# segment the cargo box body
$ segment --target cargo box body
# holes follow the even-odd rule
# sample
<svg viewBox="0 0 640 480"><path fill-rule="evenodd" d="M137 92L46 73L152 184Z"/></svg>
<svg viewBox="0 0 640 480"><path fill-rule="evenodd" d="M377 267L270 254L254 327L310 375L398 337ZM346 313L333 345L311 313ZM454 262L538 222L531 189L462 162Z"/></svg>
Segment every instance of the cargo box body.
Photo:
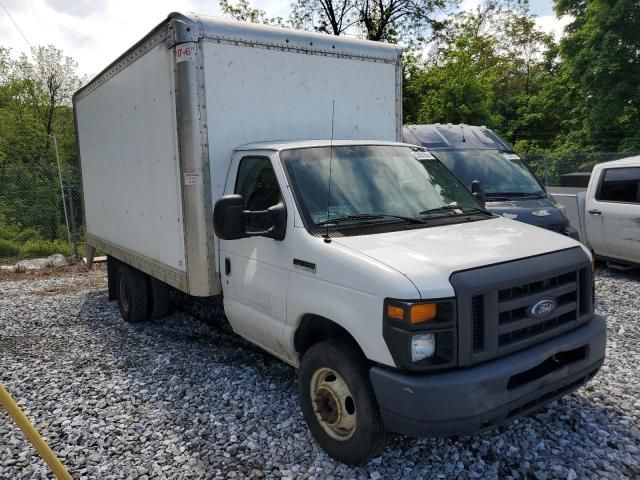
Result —
<svg viewBox="0 0 640 480"><path fill-rule="evenodd" d="M401 132L401 80L400 49L394 46L345 38L229 21L194 15L173 14L73 96L82 172L87 243L187 293L202 296L221 293L212 220L213 203L222 195L233 150L243 144L276 140L312 140L332 137L343 140L398 140Z"/></svg>

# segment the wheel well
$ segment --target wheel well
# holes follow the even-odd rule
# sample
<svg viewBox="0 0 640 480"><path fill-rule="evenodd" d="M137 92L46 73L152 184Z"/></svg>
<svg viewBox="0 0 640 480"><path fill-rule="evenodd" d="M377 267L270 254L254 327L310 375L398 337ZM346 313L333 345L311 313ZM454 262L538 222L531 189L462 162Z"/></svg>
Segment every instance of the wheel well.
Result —
<svg viewBox="0 0 640 480"><path fill-rule="evenodd" d="M343 338L353 343L364 356L364 354L354 337L344 328L333 321L321 316L310 314L304 315L294 335L294 348L301 358L306 351L315 344L322 341L334 338Z"/></svg>

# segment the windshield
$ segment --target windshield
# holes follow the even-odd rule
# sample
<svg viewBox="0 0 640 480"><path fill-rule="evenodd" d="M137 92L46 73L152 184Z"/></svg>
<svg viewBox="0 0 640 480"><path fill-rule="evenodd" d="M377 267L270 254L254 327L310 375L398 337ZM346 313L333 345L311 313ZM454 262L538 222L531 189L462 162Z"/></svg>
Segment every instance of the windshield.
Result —
<svg viewBox="0 0 640 480"><path fill-rule="evenodd" d="M483 185L486 195L509 194L545 195L543 188L519 157L513 153L501 153L495 150L438 150L430 152L445 164L469 189L473 180L479 180Z"/></svg>
<svg viewBox="0 0 640 480"><path fill-rule="evenodd" d="M442 209L438 215L453 215L462 213L467 209L479 209L479 204L466 188L436 159L424 160L431 155L422 149L408 147L363 145L359 146L334 146L331 166L331 185L329 190L330 147L304 148L284 151L280 154L295 191L301 212L308 222L318 224L339 218L356 223L372 221L371 215L398 217L415 218L422 216L428 219L427 210Z"/></svg>

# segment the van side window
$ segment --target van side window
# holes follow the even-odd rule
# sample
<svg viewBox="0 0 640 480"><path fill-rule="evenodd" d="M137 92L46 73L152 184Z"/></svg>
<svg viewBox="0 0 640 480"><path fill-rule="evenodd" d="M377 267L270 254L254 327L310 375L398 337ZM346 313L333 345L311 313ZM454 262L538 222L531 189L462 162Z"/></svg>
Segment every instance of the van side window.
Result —
<svg viewBox="0 0 640 480"><path fill-rule="evenodd" d="M275 173L269 158L263 157L248 156L241 159L238 170L235 189L235 193L243 196L245 209L252 211L257 211L266 210L270 207L279 203L282 198L281 193ZM246 226L250 231L255 231L267 229L271 227L271 221L267 218L254 218L252 217Z"/></svg>
<svg viewBox="0 0 640 480"><path fill-rule="evenodd" d="M596 200L603 201L631 203L640 203L640 167L631 167L629 168L612 168L605 170L602 182L596 196Z"/></svg>

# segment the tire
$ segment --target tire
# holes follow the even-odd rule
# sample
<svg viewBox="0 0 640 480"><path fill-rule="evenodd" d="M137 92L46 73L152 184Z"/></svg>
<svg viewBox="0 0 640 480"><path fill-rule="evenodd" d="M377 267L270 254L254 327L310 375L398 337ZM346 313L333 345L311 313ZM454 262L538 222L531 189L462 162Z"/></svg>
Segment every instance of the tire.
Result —
<svg viewBox="0 0 640 480"><path fill-rule="evenodd" d="M298 374L298 386L301 405L304 417L315 440L332 457L344 463L352 465L364 463L381 453L386 443L387 433L382 422L380 412L369 378L369 366L360 351L349 342L341 339L331 339L314 344L303 356ZM345 394L344 384L347 388Z"/></svg>
<svg viewBox="0 0 640 480"><path fill-rule="evenodd" d="M119 265L116 275L116 290L118 303L121 315L126 322L135 323L140 322L145 320L147 316L149 300L149 289L146 281L145 274L126 265Z"/></svg>
<svg viewBox="0 0 640 480"><path fill-rule="evenodd" d="M150 294L149 317L151 319L160 319L167 316L169 309L169 288L165 283L152 277L149 277L149 283L151 295Z"/></svg>

